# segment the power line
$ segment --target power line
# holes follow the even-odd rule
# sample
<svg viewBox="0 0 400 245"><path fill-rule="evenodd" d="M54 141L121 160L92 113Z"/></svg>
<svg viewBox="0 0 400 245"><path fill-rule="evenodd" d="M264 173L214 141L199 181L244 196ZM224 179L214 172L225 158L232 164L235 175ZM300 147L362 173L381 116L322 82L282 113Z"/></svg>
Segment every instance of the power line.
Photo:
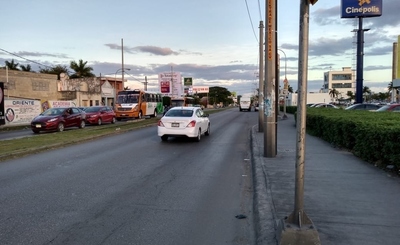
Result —
<svg viewBox="0 0 400 245"><path fill-rule="evenodd" d="M28 59L16 54L10 52L1 48L0 49L0 50L4 52L20 58L33 63L49 68L53 68L53 67L45 65L35 61Z"/></svg>
<svg viewBox="0 0 400 245"><path fill-rule="evenodd" d="M250 21L252 27L253 33L257 41L258 44L258 39L254 29L253 23L251 17L248 6L247 1L248 0L245 0L247 10Z"/></svg>
<svg viewBox="0 0 400 245"><path fill-rule="evenodd" d="M261 10L260 4L260 0L258 0L258 9L259 7L260 20L263 20Z"/></svg>

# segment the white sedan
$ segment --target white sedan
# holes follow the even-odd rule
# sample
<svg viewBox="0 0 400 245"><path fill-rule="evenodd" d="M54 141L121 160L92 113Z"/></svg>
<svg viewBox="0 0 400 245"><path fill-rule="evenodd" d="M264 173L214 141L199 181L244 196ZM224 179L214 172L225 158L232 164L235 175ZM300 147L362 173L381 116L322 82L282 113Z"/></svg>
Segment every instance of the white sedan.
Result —
<svg viewBox="0 0 400 245"><path fill-rule="evenodd" d="M201 137L203 134L207 136L210 135L210 124L209 115L203 112L202 108L196 107L174 107L169 110L166 113L158 122L158 136L160 136L162 141L167 141L169 137L186 137L193 138L197 141L200 141Z"/></svg>

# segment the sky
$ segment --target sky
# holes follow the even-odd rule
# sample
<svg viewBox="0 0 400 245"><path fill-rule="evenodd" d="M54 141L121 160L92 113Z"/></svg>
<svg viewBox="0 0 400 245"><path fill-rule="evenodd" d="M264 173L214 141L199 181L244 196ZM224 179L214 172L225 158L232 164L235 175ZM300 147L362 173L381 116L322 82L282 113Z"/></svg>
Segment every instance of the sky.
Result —
<svg viewBox="0 0 400 245"><path fill-rule="evenodd" d="M30 64L33 70L38 71L40 67L63 65L68 67L71 61L87 60L87 65L93 68L93 73L97 76L121 77L122 62L126 70L124 76L128 81L125 85L132 89L143 88L146 77L148 82L148 90L158 91L158 74L171 71L180 72L182 77L193 77L193 86L221 86L239 95L254 94L258 87L259 51L259 25L261 20L265 23L265 0L204 0L200 1L188 0L156 0L150 1L128 0L103 1L85 0L55 1L51 0L5 1L2 5L2 22L0 34L0 66L11 60L22 65ZM353 30L358 29L358 19L342 19L340 15L340 0L320 0L314 5L310 5L308 72L308 92L317 92L323 86L323 72L340 70L344 67L356 67L356 39ZM392 78L392 57L393 45L400 33L399 0L382 0L383 4L382 17L364 18L363 27L370 30L364 33L364 86L368 86L373 92L384 92ZM300 0L278 0L278 34L277 43L281 66L280 83L283 85L285 63L289 84L296 90L298 86L299 26Z"/></svg>

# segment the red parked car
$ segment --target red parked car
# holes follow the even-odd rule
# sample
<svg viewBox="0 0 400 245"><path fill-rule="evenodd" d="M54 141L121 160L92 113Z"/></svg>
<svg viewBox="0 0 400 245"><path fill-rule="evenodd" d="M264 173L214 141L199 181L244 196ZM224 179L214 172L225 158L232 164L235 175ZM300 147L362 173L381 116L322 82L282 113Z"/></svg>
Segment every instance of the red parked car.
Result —
<svg viewBox="0 0 400 245"><path fill-rule="evenodd" d="M86 114L78 108L74 107L68 107L66 108L51 108L47 110L40 114L31 121L31 128L34 133L38 133L41 131L57 131L62 132L66 128L70 127L74 127L85 128L85 122Z"/></svg>
<svg viewBox="0 0 400 245"><path fill-rule="evenodd" d="M113 125L116 121L116 117L115 113L111 107L105 106L90 106L92 107L87 107L83 110L86 114L86 123L90 124L101 125L104 123L113 123Z"/></svg>

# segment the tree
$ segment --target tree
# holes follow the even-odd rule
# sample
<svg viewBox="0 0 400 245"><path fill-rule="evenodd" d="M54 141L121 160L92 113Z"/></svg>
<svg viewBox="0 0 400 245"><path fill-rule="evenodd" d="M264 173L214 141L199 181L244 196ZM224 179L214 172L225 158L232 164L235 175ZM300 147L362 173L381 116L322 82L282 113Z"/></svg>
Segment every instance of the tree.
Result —
<svg viewBox="0 0 400 245"><path fill-rule="evenodd" d="M58 76L58 79L60 79L60 75L61 73L65 73L65 74L69 75L69 71L67 67L66 66L58 65L57 66L49 68L43 68L39 67L39 71L40 73L49 74L54 74Z"/></svg>
<svg viewBox="0 0 400 245"><path fill-rule="evenodd" d="M130 90L130 89L127 85L126 88L125 86L123 90Z"/></svg>
<svg viewBox="0 0 400 245"><path fill-rule="evenodd" d="M351 99L349 100L354 100L355 98L355 94L351 91L347 91L347 94L346 95Z"/></svg>
<svg viewBox="0 0 400 245"><path fill-rule="evenodd" d="M393 82L389 82L388 87L387 86L389 94L392 92L393 88Z"/></svg>
<svg viewBox="0 0 400 245"><path fill-rule="evenodd" d="M28 72L32 71L31 68L32 67L28 64L29 65L24 66L26 65L20 65L21 70L24 71Z"/></svg>
<svg viewBox="0 0 400 245"><path fill-rule="evenodd" d="M368 99L368 95L371 95L371 91L369 87L368 86L364 86L362 92L363 92L364 100L367 101Z"/></svg>
<svg viewBox="0 0 400 245"><path fill-rule="evenodd" d="M335 97L337 98L339 94L339 91L334 88L333 89L329 89L329 94L332 98L334 101Z"/></svg>
<svg viewBox="0 0 400 245"><path fill-rule="evenodd" d="M230 91L229 91L225 88L217 86L213 87L210 87L208 97L209 95L209 104L217 104L221 103L224 105L232 104L233 103L233 99L230 97L232 96Z"/></svg>
<svg viewBox="0 0 400 245"><path fill-rule="evenodd" d="M11 62L7 61L5 61L5 65L7 66L9 70L20 70L18 69L19 63L15 63L13 58Z"/></svg>
<svg viewBox="0 0 400 245"><path fill-rule="evenodd" d="M93 69L94 68L86 66L87 64L87 60L85 63L81 58L77 64L75 61L71 61L70 63L70 67L75 73L70 76L72 78L77 78L90 77L94 77L96 76L92 73Z"/></svg>
<svg viewBox="0 0 400 245"><path fill-rule="evenodd" d="M289 84L288 86L288 91L289 93L293 93L293 89Z"/></svg>

